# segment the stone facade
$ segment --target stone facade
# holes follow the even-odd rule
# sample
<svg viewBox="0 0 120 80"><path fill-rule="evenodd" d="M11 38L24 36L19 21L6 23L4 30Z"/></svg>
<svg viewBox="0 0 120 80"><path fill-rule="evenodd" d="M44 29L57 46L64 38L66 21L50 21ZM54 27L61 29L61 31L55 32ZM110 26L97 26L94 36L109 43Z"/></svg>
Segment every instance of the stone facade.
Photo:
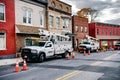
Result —
<svg viewBox="0 0 120 80"><path fill-rule="evenodd" d="M48 24L47 22L48 26L48 30L52 32L61 33L59 34L64 34L68 32L71 32L72 34L72 21L71 16L72 12L71 9L71 5L65 3L58 0L48 0L48 9L47 7L48 11L48 20L47 18Z"/></svg>

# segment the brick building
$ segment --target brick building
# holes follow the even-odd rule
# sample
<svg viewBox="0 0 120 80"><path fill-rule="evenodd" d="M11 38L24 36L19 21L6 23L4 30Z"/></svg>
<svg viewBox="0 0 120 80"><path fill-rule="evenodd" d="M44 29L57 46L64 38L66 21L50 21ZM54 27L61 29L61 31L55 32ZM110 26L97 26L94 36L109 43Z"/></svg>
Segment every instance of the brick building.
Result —
<svg viewBox="0 0 120 80"><path fill-rule="evenodd" d="M14 0L0 0L0 58L3 58L14 57L16 52L15 53L16 48L15 41L15 11L14 4Z"/></svg>
<svg viewBox="0 0 120 80"><path fill-rule="evenodd" d="M118 42L120 41L120 25L111 24L105 23L100 23L97 22L93 23L89 23L89 35L96 38L100 40L100 46L101 48L103 44L105 44L109 47L114 47L112 48L116 47L114 45Z"/></svg>
<svg viewBox="0 0 120 80"><path fill-rule="evenodd" d="M72 14L71 5L70 5L58 0L48 0L48 5L47 9L48 13L47 12L48 18L47 17L48 24L47 22L48 29L49 31L61 34L64 34L68 32L72 33L72 26L71 21L72 23L71 14Z"/></svg>
<svg viewBox="0 0 120 80"><path fill-rule="evenodd" d="M76 36L74 36L73 41L73 46L76 51L76 47L77 47L79 43L83 41L83 39L85 39L88 34L88 19L87 18L83 18L75 15L73 16L72 17L72 31L75 35L76 33Z"/></svg>

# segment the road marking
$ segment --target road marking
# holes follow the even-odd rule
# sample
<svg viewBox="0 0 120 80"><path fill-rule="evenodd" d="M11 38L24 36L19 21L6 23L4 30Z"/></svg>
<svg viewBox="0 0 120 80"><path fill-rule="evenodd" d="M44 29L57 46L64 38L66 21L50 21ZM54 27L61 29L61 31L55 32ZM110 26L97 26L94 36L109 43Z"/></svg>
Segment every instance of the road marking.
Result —
<svg viewBox="0 0 120 80"><path fill-rule="evenodd" d="M67 74L56 79L57 80L66 80L84 71L74 71L72 72ZM99 65L103 63L103 61L97 61L95 62L89 65L94 66L95 66ZM117 55L118 54L114 54L112 55L111 55L103 59L104 60L108 60L112 58L112 57Z"/></svg>
<svg viewBox="0 0 120 80"><path fill-rule="evenodd" d="M114 54L110 56L103 59L104 60L108 60L112 58L112 57L117 55L118 54Z"/></svg>
<svg viewBox="0 0 120 80"><path fill-rule="evenodd" d="M101 61L98 61L89 65L94 66L95 66L100 64L104 62Z"/></svg>
<svg viewBox="0 0 120 80"><path fill-rule="evenodd" d="M81 72L83 71L74 71L72 72L67 74L63 76L56 79L57 80L65 80L71 77L80 73Z"/></svg>

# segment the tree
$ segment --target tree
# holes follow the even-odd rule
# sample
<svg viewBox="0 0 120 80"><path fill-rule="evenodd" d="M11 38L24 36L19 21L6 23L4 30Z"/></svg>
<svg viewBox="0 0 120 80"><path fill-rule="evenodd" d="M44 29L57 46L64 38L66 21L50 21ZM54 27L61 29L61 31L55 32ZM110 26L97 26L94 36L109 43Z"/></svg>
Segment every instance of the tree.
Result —
<svg viewBox="0 0 120 80"><path fill-rule="evenodd" d="M77 15L81 17L88 18L89 18L89 22L93 22L98 15L98 10L90 8L82 8L81 10L77 12Z"/></svg>

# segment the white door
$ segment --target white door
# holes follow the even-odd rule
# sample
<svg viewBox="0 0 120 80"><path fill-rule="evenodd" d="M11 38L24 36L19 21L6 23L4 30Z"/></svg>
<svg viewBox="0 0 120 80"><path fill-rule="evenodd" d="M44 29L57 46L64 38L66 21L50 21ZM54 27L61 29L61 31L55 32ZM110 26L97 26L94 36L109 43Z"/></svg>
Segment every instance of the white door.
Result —
<svg viewBox="0 0 120 80"><path fill-rule="evenodd" d="M47 42L45 46L46 56L50 56L54 55L54 48L52 43L50 42L48 42L48 44Z"/></svg>

